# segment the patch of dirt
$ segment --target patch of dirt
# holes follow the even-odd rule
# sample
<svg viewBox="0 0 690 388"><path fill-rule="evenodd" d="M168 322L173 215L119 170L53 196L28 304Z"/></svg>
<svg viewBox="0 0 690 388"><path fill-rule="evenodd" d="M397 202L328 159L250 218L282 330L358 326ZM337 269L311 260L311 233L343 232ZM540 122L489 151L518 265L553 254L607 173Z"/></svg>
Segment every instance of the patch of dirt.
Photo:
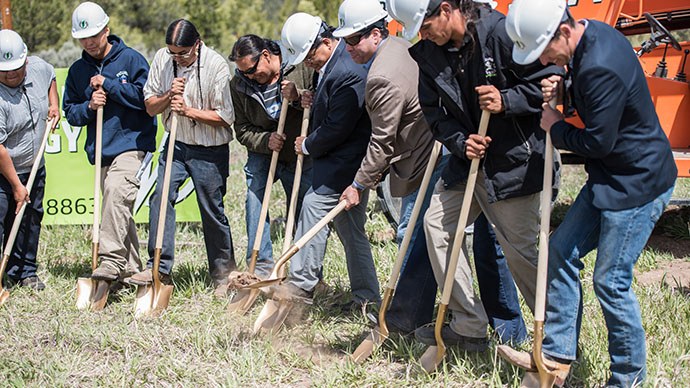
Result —
<svg viewBox="0 0 690 388"><path fill-rule="evenodd" d="M690 262L681 260L675 260L671 261L658 263L660 268L642 273L636 273L636 279L640 284L647 285L657 284L664 280L665 284L671 287L683 290L690 289Z"/></svg>
<svg viewBox="0 0 690 388"><path fill-rule="evenodd" d="M242 272L234 271L229 274L228 280L228 289L236 290L252 284L262 280L258 276L252 273L246 272Z"/></svg>
<svg viewBox="0 0 690 388"><path fill-rule="evenodd" d="M690 242L686 240L676 239L661 235L662 234L652 234L647 242L647 246L655 249L659 251L668 253L679 259L682 258L686 258L690 257Z"/></svg>

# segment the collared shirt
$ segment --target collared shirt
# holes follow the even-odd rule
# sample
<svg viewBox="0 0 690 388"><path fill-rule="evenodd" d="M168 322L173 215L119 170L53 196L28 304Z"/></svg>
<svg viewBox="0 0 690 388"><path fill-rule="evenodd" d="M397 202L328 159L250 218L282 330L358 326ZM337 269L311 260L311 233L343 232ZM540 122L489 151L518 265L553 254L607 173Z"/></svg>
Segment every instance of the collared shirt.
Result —
<svg viewBox="0 0 690 388"><path fill-rule="evenodd" d="M178 118L177 141L190 145L215 146L229 143L233 138L231 126L234 121L234 110L231 97L229 66L222 56L202 43L201 50L201 60L195 62L188 67L177 66L177 77L185 77L185 90L183 95L186 105L193 108L204 110L214 110L228 126L213 126L202 123L183 116ZM165 48L161 48L156 54L150 68L148 79L143 89L144 99L165 94L171 87L174 76L172 59ZM168 132L172 121L172 111L169 104L160 115ZM200 99L198 69L201 77L201 94L203 98L203 107Z"/></svg>
<svg viewBox="0 0 690 388"><path fill-rule="evenodd" d="M44 133L49 109L48 93L51 84L56 78L55 72L52 66L36 56L29 56L26 68L26 75L24 81L17 88L12 88L0 83L0 143L6 147L17 173L21 174L30 172L35 158L38 153ZM45 163L41 154L41 167Z"/></svg>

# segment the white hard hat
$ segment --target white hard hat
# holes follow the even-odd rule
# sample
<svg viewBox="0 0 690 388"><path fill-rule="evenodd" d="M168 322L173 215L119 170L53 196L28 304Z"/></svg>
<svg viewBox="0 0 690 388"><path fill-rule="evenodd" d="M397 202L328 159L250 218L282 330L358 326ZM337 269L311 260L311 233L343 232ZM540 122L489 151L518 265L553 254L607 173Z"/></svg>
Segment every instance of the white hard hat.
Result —
<svg viewBox="0 0 690 388"><path fill-rule="evenodd" d="M381 20L386 18L388 14L378 0L346 0L340 5L338 14L339 26L333 33L334 36L339 38L348 36L364 29Z"/></svg>
<svg viewBox="0 0 690 388"><path fill-rule="evenodd" d="M412 40L416 36L425 18L431 15L438 7L442 2L442 0L386 0L386 8L391 17L400 23L403 27L403 39Z"/></svg>
<svg viewBox="0 0 690 388"><path fill-rule="evenodd" d="M561 22L567 14L566 0L516 0L510 5L506 20L506 32L514 43L512 54L513 60L519 64L528 64L537 60L553 37Z"/></svg>
<svg viewBox="0 0 690 388"><path fill-rule="evenodd" d="M283 26L281 33L281 41L287 52L287 64L294 65L301 63L305 58L318 36L322 25L322 21L319 17L310 15L306 13L300 12L292 15L287 19Z"/></svg>
<svg viewBox="0 0 690 388"><path fill-rule="evenodd" d="M88 2L81 3L74 11L72 15L72 28L71 32L73 38L80 39L95 36L105 28L109 21L109 17L99 5L95 3L86 1Z"/></svg>
<svg viewBox="0 0 690 388"><path fill-rule="evenodd" d="M12 30L2 29L0 32L0 71L10 71L19 69L25 64L27 55L27 47L18 33Z"/></svg>

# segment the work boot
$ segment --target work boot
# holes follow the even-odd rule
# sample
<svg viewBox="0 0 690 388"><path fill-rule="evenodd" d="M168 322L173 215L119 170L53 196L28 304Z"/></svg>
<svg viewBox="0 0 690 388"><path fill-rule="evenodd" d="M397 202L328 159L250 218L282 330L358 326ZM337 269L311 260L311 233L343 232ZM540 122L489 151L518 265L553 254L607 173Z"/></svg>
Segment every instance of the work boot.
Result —
<svg viewBox="0 0 690 388"><path fill-rule="evenodd" d="M37 275L35 275L22 279L19 283L20 285L24 287L28 287L35 291L41 291L45 289L45 284L41 281Z"/></svg>
<svg viewBox="0 0 690 388"><path fill-rule="evenodd" d="M488 348L488 340L486 337L480 338L464 336L454 332L447 324L442 327L441 334L444 343L448 346L457 346L469 352L485 352ZM415 338L419 341L427 345L434 346L436 345L435 331L435 326L424 326L415 330Z"/></svg>
<svg viewBox="0 0 690 388"><path fill-rule="evenodd" d="M125 280L130 284L144 286L147 285L151 285L153 282L153 274L151 268L147 268L143 271L136 274ZM170 275L159 272L160 281L165 285L169 285L172 284Z"/></svg>
<svg viewBox="0 0 690 388"><path fill-rule="evenodd" d="M91 278L95 280L113 281L117 280L120 272L118 268L113 263L106 261L101 261L100 265L91 273Z"/></svg>
<svg viewBox="0 0 690 388"><path fill-rule="evenodd" d="M515 350L509 346L505 345L500 345L496 347L498 352L504 360L513 365L525 370L529 373L537 373L538 378L538 370L532 354L527 352ZM555 384L558 386L562 386L569 373L570 368L570 364L560 363L543 357L544 365L549 373L555 377ZM531 381L533 376L526 375L525 380Z"/></svg>

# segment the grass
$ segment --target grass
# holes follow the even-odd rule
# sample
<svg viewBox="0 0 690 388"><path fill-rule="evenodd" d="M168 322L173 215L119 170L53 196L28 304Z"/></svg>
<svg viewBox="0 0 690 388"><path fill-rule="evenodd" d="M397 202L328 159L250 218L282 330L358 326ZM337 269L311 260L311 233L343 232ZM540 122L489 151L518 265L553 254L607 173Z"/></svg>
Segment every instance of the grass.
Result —
<svg viewBox="0 0 690 388"><path fill-rule="evenodd" d="M430 376L413 374L415 363L425 348L414 340L394 335L363 365L355 365L347 359L369 329L361 314L341 314L327 309L336 294L347 291L348 282L342 247L333 234L327 248L324 275L333 292L318 297L311 309L293 312L285 329L272 337L253 338L250 331L263 303L261 298L247 316L228 315L225 311L227 301L214 299L203 244L203 235L198 224L178 224L175 273L175 290L168 310L159 318L135 320L133 316L134 290L125 289L112 297L102 313L80 312L73 307L76 277L89 272L90 246L90 228L82 226L43 227L40 245L40 275L49 288L38 294L16 287L0 313L0 386L5 387L250 387L337 387L346 386L369 387L519 387L521 372L503 362L492 347L484 354L468 354L457 349L450 349L447 359L438 372ZM690 297L677 288L661 285L645 286L635 283L647 336L648 362L648 387L690 387ZM581 338L582 355L568 381L569 386L582 387L602 386L606 381L608 364L606 332L598 303L593 294L591 281L594 253L586 256L583 275L584 317ZM226 212L231 223L237 258L245 257L247 241L244 229L244 177L242 172L243 150L233 142ZM397 249L387 222L371 200L367 228L381 284L385 284ZM555 212L554 223L573 200L585 178L581 168L568 166ZM674 259L665 253L645 249L638 266L641 270L652 269L657 261ZM276 188L271 213L274 218L284 216L281 189ZM272 233L276 250L282 246L282 233L277 222ZM690 185L684 180L677 187L681 196L689 197ZM143 241L148 237L147 225L138 225L138 234ZM523 304L526 321L533 318Z"/></svg>

